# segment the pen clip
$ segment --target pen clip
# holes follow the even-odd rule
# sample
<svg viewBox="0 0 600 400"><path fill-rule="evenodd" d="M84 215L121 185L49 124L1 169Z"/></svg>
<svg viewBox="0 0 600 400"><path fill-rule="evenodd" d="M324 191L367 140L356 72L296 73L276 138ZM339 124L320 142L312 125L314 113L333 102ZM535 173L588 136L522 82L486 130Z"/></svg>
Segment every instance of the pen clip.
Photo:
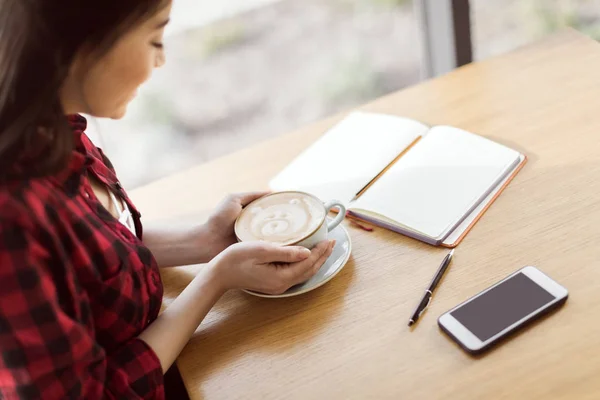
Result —
<svg viewBox="0 0 600 400"><path fill-rule="evenodd" d="M429 294L428 298L427 303L423 308L418 315L419 319L421 316L429 306L431 302L433 295L432 291L428 290L425 292Z"/></svg>

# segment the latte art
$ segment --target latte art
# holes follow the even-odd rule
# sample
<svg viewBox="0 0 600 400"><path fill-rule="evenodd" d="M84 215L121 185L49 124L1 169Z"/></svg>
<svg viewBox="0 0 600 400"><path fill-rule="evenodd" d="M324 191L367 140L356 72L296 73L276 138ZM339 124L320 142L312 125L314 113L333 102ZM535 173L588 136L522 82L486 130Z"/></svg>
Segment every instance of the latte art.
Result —
<svg viewBox="0 0 600 400"><path fill-rule="evenodd" d="M323 223L325 216L325 211L322 203L310 196L299 193L280 193L265 197L256 201L246 208L236 224L236 232L240 240L245 241L261 240L285 245L294 243L301 240L315 231Z"/></svg>

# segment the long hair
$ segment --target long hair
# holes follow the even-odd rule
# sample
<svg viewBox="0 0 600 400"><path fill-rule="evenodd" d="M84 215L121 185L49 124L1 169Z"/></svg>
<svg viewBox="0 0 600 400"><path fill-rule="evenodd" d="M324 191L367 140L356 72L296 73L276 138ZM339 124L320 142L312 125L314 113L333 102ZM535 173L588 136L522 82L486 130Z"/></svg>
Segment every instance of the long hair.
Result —
<svg viewBox="0 0 600 400"><path fill-rule="evenodd" d="M77 53L85 49L99 57L106 53L122 35L162 8L166 0L0 0L0 180L52 175L66 167L73 148L73 136L61 104L59 93Z"/></svg>

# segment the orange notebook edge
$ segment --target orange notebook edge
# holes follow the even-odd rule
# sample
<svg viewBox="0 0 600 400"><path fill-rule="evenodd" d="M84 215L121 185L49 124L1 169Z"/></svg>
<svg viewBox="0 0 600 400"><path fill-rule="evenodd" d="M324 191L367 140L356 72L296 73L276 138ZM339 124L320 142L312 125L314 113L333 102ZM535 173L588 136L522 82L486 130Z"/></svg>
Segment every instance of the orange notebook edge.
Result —
<svg viewBox="0 0 600 400"><path fill-rule="evenodd" d="M440 244L439 247L452 248L456 248L463 240L481 218L490 207L503 192L514 179L517 175L523 168L529 159L525 154L523 159L521 162L515 169L511 175L494 196L465 230L461 235L454 243L450 244Z"/></svg>
<svg viewBox="0 0 600 400"><path fill-rule="evenodd" d="M504 183L498 191L477 216L454 243L450 244L445 244L441 243L433 246L438 247L451 248L456 248L463 240L481 218L496 200L504 191L522 169L528 161L528 157L523 154L523 159ZM347 214L345 219L353 220L373 226L379 227L383 229L389 229L375 222L364 219L352 214ZM336 213L337 213L337 210L331 210ZM413 239L421 241L420 239L412 238ZM410 238L412 237L405 235L403 235Z"/></svg>

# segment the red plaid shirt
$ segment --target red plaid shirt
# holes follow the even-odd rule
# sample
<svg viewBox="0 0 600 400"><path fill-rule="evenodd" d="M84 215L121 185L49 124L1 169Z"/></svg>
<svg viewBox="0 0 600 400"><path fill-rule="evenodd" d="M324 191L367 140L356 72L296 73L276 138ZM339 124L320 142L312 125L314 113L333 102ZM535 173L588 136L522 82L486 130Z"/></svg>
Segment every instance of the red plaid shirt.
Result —
<svg viewBox="0 0 600 400"><path fill-rule="evenodd" d="M0 184L0 352L0 398L50 398L54 399L77 398L93 399L108 398L164 398L163 375L159 360L151 348L137 337L159 314L163 291L157 264L148 248L143 244L140 217L120 185L109 161L84 133L86 121L82 116L71 116L70 121L74 130L76 145L69 168L57 176ZM94 196L86 174L92 174L127 202L134 215L137 236L113 217Z"/></svg>

